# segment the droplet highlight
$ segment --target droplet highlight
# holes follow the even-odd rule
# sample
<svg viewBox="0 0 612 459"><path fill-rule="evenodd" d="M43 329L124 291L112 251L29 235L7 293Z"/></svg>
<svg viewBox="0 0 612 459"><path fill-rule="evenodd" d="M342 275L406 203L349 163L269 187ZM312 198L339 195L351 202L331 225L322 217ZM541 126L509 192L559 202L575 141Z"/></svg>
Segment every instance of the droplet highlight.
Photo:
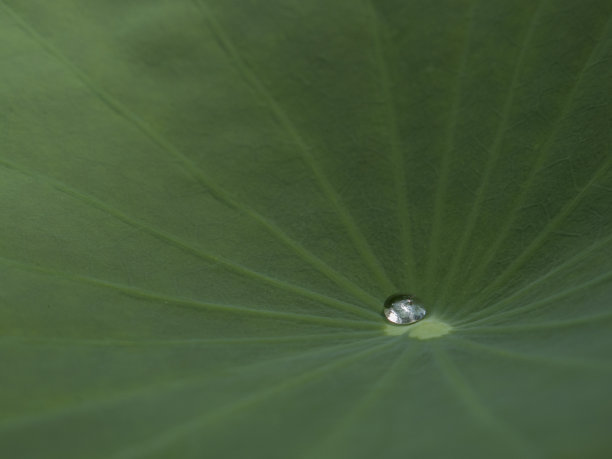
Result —
<svg viewBox="0 0 612 459"><path fill-rule="evenodd" d="M419 321L423 319L427 313L420 300L409 294L396 294L388 297L384 304L383 313L387 320L392 323L398 325L408 325Z"/></svg>

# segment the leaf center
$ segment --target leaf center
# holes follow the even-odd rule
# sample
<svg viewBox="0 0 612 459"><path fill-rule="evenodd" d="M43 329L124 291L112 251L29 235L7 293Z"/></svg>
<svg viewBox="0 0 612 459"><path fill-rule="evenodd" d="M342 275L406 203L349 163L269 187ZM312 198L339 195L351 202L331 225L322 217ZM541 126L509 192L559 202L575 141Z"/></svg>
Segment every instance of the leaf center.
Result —
<svg viewBox="0 0 612 459"><path fill-rule="evenodd" d="M452 327L447 323L434 317L430 317L407 327L400 327L392 325L385 325L384 333L390 336L397 336L407 333L409 337L416 339L424 340L436 338L446 335L451 332Z"/></svg>

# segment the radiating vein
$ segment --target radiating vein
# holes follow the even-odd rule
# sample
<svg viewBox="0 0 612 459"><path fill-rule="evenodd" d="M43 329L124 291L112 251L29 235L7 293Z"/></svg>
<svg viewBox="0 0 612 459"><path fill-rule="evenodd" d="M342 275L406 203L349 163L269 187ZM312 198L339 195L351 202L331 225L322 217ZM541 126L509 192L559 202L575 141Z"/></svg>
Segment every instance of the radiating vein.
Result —
<svg viewBox="0 0 612 459"><path fill-rule="evenodd" d="M551 152L551 148L557 136L563 121L571 111L572 105L583 79L595 57L600 46L605 43L604 38L611 23L611 17L602 29L602 34L595 43L583 64L566 96L561 108L556 111L557 115L553 120L547 135L536 152L537 156L526 179L522 184L519 192L515 197L508 213L498 232L495 240L489 247L482 261L478 263L470 277L473 281L468 283L465 288L468 292L475 281L480 278L497 254L502 243L506 240L536 178L541 169Z"/></svg>
<svg viewBox="0 0 612 459"><path fill-rule="evenodd" d="M435 295L433 285L433 277L436 271L440 245L442 222L450 177L452 155L454 151L456 131L459 119L459 111L462 95L462 86L463 78L466 72L471 38L474 22L475 0L470 5L468 10L466 31L463 40L461 56L452 91L449 121L444 133L444 147L441 165L434 193L434 205L427 263L426 262L425 284L430 296Z"/></svg>
<svg viewBox="0 0 612 459"><path fill-rule="evenodd" d="M180 161L183 167L196 181L229 207L237 210L256 221L270 233L302 259L310 264L320 272L336 283L349 291L369 304L378 306L378 299L339 273L306 249L269 219L235 198L224 188L215 183L199 166L175 146L157 132L143 119L121 103L98 85L33 28L16 12L2 0L0 0L0 8L4 9L23 30L29 35L50 55L69 70L75 76L103 103L123 119L135 127L161 149Z"/></svg>
<svg viewBox="0 0 612 459"><path fill-rule="evenodd" d="M436 363L442 375L446 380L450 389L464 405L475 419L479 421L485 430L491 431L504 439L508 444L516 449L521 455L516 457L532 457L533 453L522 437L494 415L479 398L477 394L467 381L461 374L456 366L451 360L445 350L439 346L433 346L433 353Z"/></svg>
<svg viewBox="0 0 612 459"><path fill-rule="evenodd" d="M343 418L334 423L333 428L328 431L325 438L319 440L313 449L300 456L301 457L316 459L324 456L324 451L333 443L338 443L340 439L347 433L353 423L362 416L367 409L375 404L376 401L381 398L397 375L398 369L406 362L408 358L416 356L417 346L408 347L407 345L402 351L398 351L397 356L375 383L365 396L355 403L351 410L347 411Z"/></svg>
<svg viewBox="0 0 612 459"><path fill-rule="evenodd" d="M229 313L257 316L280 320L287 320L295 322L314 323L330 326L369 329L380 329L382 325L367 321L329 318L321 316L275 311L222 304L208 303L193 299L170 296L155 292L91 277L79 275L38 266L6 258L0 256L0 262L12 267L62 279L96 286L117 291L125 295L154 301L158 303L207 310L214 310Z"/></svg>
<svg viewBox="0 0 612 459"><path fill-rule="evenodd" d="M538 365L546 365L556 367L566 367L601 371L606 372L612 372L612 364L609 362L588 360L582 357L578 358L562 358L540 355L524 352L510 351L486 344L477 342L473 340L450 337L454 342L470 350L480 350L505 359L528 362Z"/></svg>
<svg viewBox="0 0 612 459"><path fill-rule="evenodd" d="M480 215L482 204L486 196L491 177L502 151L502 146L507 130L515 95L518 91L520 76L522 72L526 55L542 10L543 5L545 0L541 0L532 16L523 38L515 65L505 101L502 109L501 118L495 133L493 141L488 151L488 157L483 175L465 224L459 243L452 259L450 268L446 277L444 289L442 293L442 299L446 298L448 292L455 277L460 264L464 259L464 253L468 242L472 235L477 220Z"/></svg>
<svg viewBox="0 0 612 459"><path fill-rule="evenodd" d="M373 319L380 317L377 313L354 304L344 302L333 298L250 269L219 256L208 253L173 235L131 217L117 209L94 197L83 193L64 184L54 179L32 172L6 160L0 159L0 165L16 170L39 181L43 181L62 192L67 194L90 206L109 214L121 221L148 234L170 245L177 247L186 252L199 258L219 265L230 271L245 277L257 280L280 289L300 295L322 303L337 309L366 318Z"/></svg>
<svg viewBox="0 0 612 459"><path fill-rule="evenodd" d="M296 388L309 382L326 373L349 365L378 352L382 349L396 343L395 339L337 360L330 363L304 372L295 377L289 378L279 383L249 394L230 404L224 406L219 409L210 411L169 429L153 438L147 443L136 444L113 455L110 459L127 459L145 457L156 451L162 450L183 437L194 434L211 422L222 422L230 416L235 416L257 404L264 402L271 397Z"/></svg>
<svg viewBox="0 0 612 459"><path fill-rule="evenodd" d="M597 169L587 184L569 201L563 206L560 210L534 238L524 251L513 260L503 272L499 275L479 294L479 298L484 297L492 291L496 291L499 287L507 282L535 253L545 242L548 236L556 230L572 212L584 198L601 177L609 170L612 165L612 155L608 155L606 159ZM475 300L474 304L477 304Z"/></svg>
<svg viewBox="0 0 612 459"><path fill-rule="evenodd" d="M194 0L195 4L200 10L208 23L211 31L222 45L222 50L227 53L229 59L234 63L251 87L268 106L279 124L293 140L298 147L302 158L312 171L319 186L337 213L356 249L381 285L390 291L395 291L394 287L377 257L346 206L319 166L308 145L289 116L262 82L260 78L250 66L234 45L222 25L218 22L208 6L201 0Z"/></svg>
<svg viewBox="0 0 612 459"><path fill-rule="evenodd" d="M472 324L476 323L476 319L483 317L489 317L494 312L500 309L505 305L514 301L540 285L548 279L557 274L567 269L572 267L577 263L584 260L589 255L593 252L606 249L606 245L612 243L612 234L604 238L581 250L570 258L528 284L497 302L487 307L484 307L467 316L462 320L456 322L457 325L468 323Z"/></svg>
<svg viewBox="0 0 612 459"><path fill-rule="evenodd" d="M221 344L260 344L302 342L306 343L333 340L371 336L373 337L382 335L379 330L366 331L339 332L304 335L278 336L264 336L215 338L159 339L155 340L147 339L122 339L106 338L92 339L44 337L21 335L0 335L0 344L16 344L44 346L71 347L102 347L106 348L117 347L144 347L153 346L157 347L182 346L203 346Z"/></svg>
<svg viewBox="0 0 612 459"><path fill-rule="evenodd" d="M499 309L499 307L493 308L494 307L486 308L483 311L489 310L490 314L487 318L466 322L470 325L475 325L492 322L499 320L503 320L511 317L523 315L531 311L537 310L541 311L543 306L547 305L589 289L591 289L601 284L612 280L612 271L609 271L579 285L570 287L555 294L529 304L509 310L493 314L493 311Z"/></svg>
<svg viewBox="0 0 612 459"><path fill-rule="evenodd" d="M408 210L406 178L406 173L397 117L397 109L393 101L392 85L389 66L383 50L383 25L372 0L366 0L373 31L375 48L378 64L386 111L386 117L389 127L389 140L391 156L394 166L393 174L395 183L400 231L402 261L405 271L405 281L407 285L413 285L415 278L415 264L411 226L411 222Z"/></svg>
<svg viewBox="0 0 612 459"><path fill-rule="evenodd" d="M539 323L525 323L512 326L498 325L485 326L477 325L473 327L461 327L460 331L472 334L489 333L495 334L502 333L530 333L534 331L540 331L553 330L559 328L572 328L587 325L595 325L599 322L604 322L612 319L612 312L564 320L554 321ZM609 329L601 327L606 331Z"/></svg>
<svg viewBox="0 0 612 459"><path fill-rule="evenodd" d="M160 381L156 381L153 385L149 380L143 384L139 384L127 390L114 390L111 396L96 397L93 393L82 399L70 399L70 404L65 404L58 408L51 408L41 411L10 418L0 424L0 431L12 431L25 428L34 423L49 422L56 422L61 418L102 409L112 405L119 405L133 398L156 396L164 392L178 391L190 386L214 379L226 378L232 375L244 378L248 371L258 370L267 365L279 366L284 362L294 362L299 360L326 356L331 358L336 351L349 351L354 348L359 349L363 347L373 348L373 343L384 340L387 345L390 338L383 336L348 343L344 343L324 348L278 356L273 358L261 359L251 364L221 368L214 372Z"/></svg>

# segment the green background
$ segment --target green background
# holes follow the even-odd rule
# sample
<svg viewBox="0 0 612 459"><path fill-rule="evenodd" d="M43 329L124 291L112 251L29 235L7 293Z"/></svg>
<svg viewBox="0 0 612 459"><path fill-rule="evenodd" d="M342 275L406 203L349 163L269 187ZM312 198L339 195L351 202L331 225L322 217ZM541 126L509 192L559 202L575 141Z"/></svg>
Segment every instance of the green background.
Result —
<svg viewBox="0 0 612 459"><path fill-rule="evenodd" d="M10 459L235 458L492 458L607 458L611 457L612 388L612 151L612 3L607 0L514 1L424 0L205 0L0 0L0 451ZM453 327L447 335L422 341L409 333L390 336L380 312L386 296L405 291L423 298L431 318Z"/></svg>

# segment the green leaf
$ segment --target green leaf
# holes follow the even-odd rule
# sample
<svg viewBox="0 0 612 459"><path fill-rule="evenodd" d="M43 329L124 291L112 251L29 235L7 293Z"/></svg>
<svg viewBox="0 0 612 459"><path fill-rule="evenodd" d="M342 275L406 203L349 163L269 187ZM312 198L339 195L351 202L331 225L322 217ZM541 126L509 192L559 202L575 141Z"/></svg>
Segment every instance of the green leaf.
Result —
<svg viewBox="0 0 612 459"><path fill-rule="evenodd" d="M530 1L413 0L329 1L317 0L159 0L144 2L67 0L0 0L0 354L0 449L6 458L89 459L240 457L249 458L493 457L610 458L612 312L612 143L610 85L612 77L612 3L606 0ZM418 295L430 311L425 321L404 328L385 324L381 312L385 298L396 291Z"/></svg>

